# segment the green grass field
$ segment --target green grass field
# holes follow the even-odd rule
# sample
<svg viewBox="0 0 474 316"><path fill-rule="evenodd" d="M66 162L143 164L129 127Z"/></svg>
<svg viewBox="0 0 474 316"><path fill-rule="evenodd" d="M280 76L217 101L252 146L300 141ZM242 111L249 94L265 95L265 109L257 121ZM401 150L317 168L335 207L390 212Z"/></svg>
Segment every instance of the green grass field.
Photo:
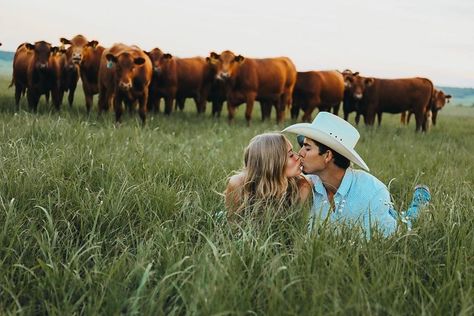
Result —
<svg viewBox="0 0 474 316"><path fill-rule="evenodd" d="M235 125L229 126L225 118L211 119L209 112L199 117L189 102L184 113L150 115L147 126L142 129L137 115L124 117L124 123L119 129L113 128L113 114L98 119L96 113L86 118L82 89L78 89L74 108L64 107L59 115L42 103L37 115L24 111L14 114L13 89L7 89L8 77L0 82L0 314L171 315L195 314L202 315L325 315L329 314L366 315L472 315L474 311L474 108L448 107L439 113L438 125L426 134L415 134L413 122L409 127L399 126L399 115L384 115L381 128L367 129L360 125L361 137L357 149L375 175L390 187L396 207L403 210L410 201L414 184L425 183L430 187L434 200L412 231L403 230L387 239L376 236L369 241L360 239L354 229L343 228L337 231L330 225L322 227L317 234L308 234L305 228L305 210L299 210L258 227L246 222L239 229L214 215L224 209L222 195L227 177L242 165L243 150L253 136L262 132L280 130L292 121L279 126L271 122L260 123L260 108L256 106L251 128L246 126L241 105ZM28 108L24 99L22 109Z"/></svg>

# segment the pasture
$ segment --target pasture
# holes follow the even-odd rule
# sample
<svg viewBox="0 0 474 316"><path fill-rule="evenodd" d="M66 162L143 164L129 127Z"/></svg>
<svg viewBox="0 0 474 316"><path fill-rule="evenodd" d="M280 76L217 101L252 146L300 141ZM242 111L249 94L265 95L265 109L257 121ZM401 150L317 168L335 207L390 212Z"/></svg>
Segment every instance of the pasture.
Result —
<svg viewBox="0 0 474 316"><path fill-rule="evenodd" d="M291 123L288 112L285 125L275 125L274 110L270 122L260 122L260 106L255 106L251 127L247 127L243 115L244 107L240 105L234 126L227 125L225 108L220 119L211 119L209 103L205 115L198 116L193 102L187 102L184 113L175 112L169 117L150 114L146 127L142 128L137 115L125 115L120 129L113 128L113 113L97 118L97 95L91 117L86 117L82 88L78 86L74 108L63 105L61 113L54 113L42 101L37 115L27 112L26 100L22 99L22 112L14 114L13 89L6 89L10 79L4 76L0 84L0 314L86 314L177 315L190 314L207 315L282 314L297 315L358 314L473 315L474 308L474 108L445 107L439 114L437 125L427 134L415 133L413 120L409 127L399 126L399 115L384 115L381 128L368 129L359 125L361 139L356 148L376 176L390 187L396 209L404 209L410 201L414 184L425 183L430 187L434 200L411 231L403 230L387 239L376 236L369 241L357 238L357 232L347 227L338 232L329 225L310 235L305 230L305 210L295 210L285 218L272 219L258 228L250 222L237 229L215 214L224 209L222 195L227 177L242 165L243 150L253 136L261 132L280 130Z"/></svg>

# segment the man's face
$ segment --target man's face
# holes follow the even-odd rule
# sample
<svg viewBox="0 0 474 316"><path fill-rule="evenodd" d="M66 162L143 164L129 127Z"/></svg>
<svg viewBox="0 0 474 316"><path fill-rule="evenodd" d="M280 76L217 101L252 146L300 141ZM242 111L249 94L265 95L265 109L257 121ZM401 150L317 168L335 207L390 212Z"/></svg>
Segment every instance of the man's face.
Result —
<svg viewBox="0 0 474 316"><path fill-rule="evenodd" d="M307 174L317 174L326 168L325 158L327 158L328 152L321 154L319 153L319 149L313 140L305 137L304 139L303 146L300 150L299 153L302 159L303 172Z"/></svg>

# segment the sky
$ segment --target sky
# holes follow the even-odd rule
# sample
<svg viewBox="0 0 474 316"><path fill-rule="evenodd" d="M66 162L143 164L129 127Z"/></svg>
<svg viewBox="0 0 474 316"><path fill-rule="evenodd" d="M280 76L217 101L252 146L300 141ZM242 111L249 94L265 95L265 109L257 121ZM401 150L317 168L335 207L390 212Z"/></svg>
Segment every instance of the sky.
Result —
<svg viewBox="0 0 474 316"><path fill-rule="evenodd" d="M49 0L0 0L0 40L3 44L2 50L14 51L20 43L45 40L58 45L60 37L70 38L81 33L90 40L98 40L105 48L117 42L139 45L144 51L157 47L178 57L208 56L211 51L220 52L227 49L247 57L259 58L287 56L292 59L298 71L344 69L348 68L365 76L384 78L427 77L439 86L474 87L474 0L400 0L396 1L370 0L349 1L341 0L284 0L261 1L255 0L222 1L138 0L118 1L83 0L79 1Z"/></svg>

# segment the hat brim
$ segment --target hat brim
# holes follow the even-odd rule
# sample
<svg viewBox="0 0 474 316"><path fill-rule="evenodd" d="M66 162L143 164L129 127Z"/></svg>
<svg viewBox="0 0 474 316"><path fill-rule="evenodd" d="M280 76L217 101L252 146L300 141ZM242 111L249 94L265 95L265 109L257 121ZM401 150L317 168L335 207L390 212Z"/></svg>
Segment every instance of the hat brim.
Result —
<svg viewBox="0 0 474 316"><path fill-rule="evenodd" d="M369 167L367 165L360 156L354 149L348 148L339 141L334 138L323 131L316 128L313 124L307 123L297 123L286 128L281 132L288 132L302 135L318 142L327 146L348 159L352 162L359 166L364 170L369 171Z"/></svg>

